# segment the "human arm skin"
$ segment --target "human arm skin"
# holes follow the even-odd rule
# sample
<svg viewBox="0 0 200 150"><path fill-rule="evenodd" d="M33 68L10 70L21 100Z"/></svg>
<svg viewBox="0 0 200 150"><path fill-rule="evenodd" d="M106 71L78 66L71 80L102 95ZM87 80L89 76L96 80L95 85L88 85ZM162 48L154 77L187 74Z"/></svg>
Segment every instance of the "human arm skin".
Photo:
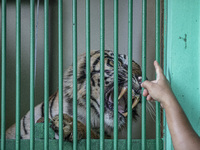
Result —
<svg viewBox="0 0 200 150"><path fill-rule="evenodd" d="M173 145L175 150L200 150L200 139L198 135L195 132L189 122L184 112L181 107L172 91L168 82L166 78L163 74L163 72L161 68L158 63L154 60L154 65L156 70L157 78L156 80L152 81L144 81L141 86L144 88L143 95L147 96L147 100L151 100L149 101L155 100L159 101L161 105L165 110L166 114L166 117L168 125L172 139Z"/></svg>

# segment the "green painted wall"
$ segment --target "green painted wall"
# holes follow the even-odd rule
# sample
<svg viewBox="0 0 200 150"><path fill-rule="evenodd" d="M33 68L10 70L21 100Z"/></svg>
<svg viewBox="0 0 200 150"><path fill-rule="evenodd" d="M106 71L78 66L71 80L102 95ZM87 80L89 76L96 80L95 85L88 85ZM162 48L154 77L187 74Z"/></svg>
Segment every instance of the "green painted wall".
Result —
<svg viewBox="0 0 200 150"><path fill-rule="evenodd" d="M58 140L49 139L49 150L58 150ZM141 148L141 140L132 140L132 150L140 150ZM44 141L40 139L37 139L35 142L35 149L38 150L43 150L44 144L43 146ZM149 140L151 139L147 140L147 147L146 145L147 150L155 150L156 148L155 144L155 140ZM15 141L13 140L7 140L6 145L6 150L14 150L15 148ZM127 141L123 139L122 139L120 140L119 141L118 150L126 150L127 148ZM105 141L105 150L113 150L113 140L108 139L106 140ZM91 140L91 150L98 149L100 144L99 140ZM86 150L86 140L82 140L78 142L78 150ZM73 148L73 147L72 143L68 142L64 142L63 145L63 149L68 150L72 150ZM22 140L21 142L21 146L26 147L26 149L29 149L30 147L30 141L28 140ZM162 145L162 142L161 143Z"/></svg>
<svg viewBox="0 0 200 150"><path fill-rule="evenodd" d="M35 149L38 150L43 150L44 146L44 124L42 123L36 123L35 126ZM55 150L59 149L59 141L53 138L55 137L55 132L51 129L53 128L49 128L49 150ZM146 146L147 150L155 150L156 148L156 140L154 139L147 139L147 144ZM141 148L141 140L139 139L133 139L132 142L132 150L140 150ZM8 139L7 141L6 139L6 150L14 150L15 148L15 140ZM127 140L125 139L119 139L118 142L119 142L118 146L118 150L123 150L127 149ZM25 139L27 140L22 140L20 141L20 145L22 150L27 149L27 150L30 149L30 140L29 140ZM105 150L113 150L113 139L105 139ZM99 149L100 145L100 140L96 139L91 139L91 149ZM78 146L77 146L79 150L85 150L86 148L86 140L84 139L79 141L78 142ZM64 141L63 144L63 149L72 150L73 148L73 143ZM160 143L161 147L160 150L162 150L163 141L161 138ZM0 141L1 143L1 138Z"/></svg>
<svg viewBox="0 0 200 150"><path fill-rule="evenodd" d="M200 135L200 79L200 60L199 62L200 54L200 35L199 37L200 29L200 0L167 0L168 9L167 18L168 18L167 25L167 63L166 70L167 76L170 81L173 90L178 100L179 101L195 131ZM166 148L168 150L173 148L169 139L169 131L167 135L167 139Z"/></svg>

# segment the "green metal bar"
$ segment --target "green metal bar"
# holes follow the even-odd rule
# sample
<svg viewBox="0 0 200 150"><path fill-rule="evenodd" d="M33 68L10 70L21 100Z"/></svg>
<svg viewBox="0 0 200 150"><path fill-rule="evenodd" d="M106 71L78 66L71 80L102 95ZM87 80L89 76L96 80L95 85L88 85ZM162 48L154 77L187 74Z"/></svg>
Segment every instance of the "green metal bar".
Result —
<svg viewBox="0 0 200 150"><path fill-rule="evenodd" d="M134 1L130 0L128 2L128 103L127 101L128 107L127 106L128 112L128 117L127 134L127 149L130 150L132 149L132 34L133 18L133 2Z"/></svg>
<svg viewBox="0 0 200 150"><path fill-rule="evenodd" d="M179 5L174 4L175 6L173 6L173 5L173 1L169 0L165 0L166 18L166 37L165 35L166 49L165 47L166 53L165 51L166 57L164 58L166 58L165 62L167 66L165 69L166 72L165 73L167 79L169 80L170 86L172 86L171 74L171 68L172 64L174 65L176 65L172 63L172 50L171 50L173 41L172 43L171 37L173 37L174 31L172 35L172 28L175 27L177 28L178 27L176 26L181 24L174 25L176 24L171 25L173 20L171 16L173 16L177 13L180 15L186 15L183 11L177 11L174 9L172 9ZM165 140L166 140L164 144L165 144L166 149L173 150L173 145L171 136L167 122L165 117L166 126L165 129ZM185 22L183 18L186 16L184 16L180 22L181 23ZM181 5L180 6L181 9L185 4ZM179 46L178 44L174 44L176 47L176 45ZM180 28L183 29L188 29L186 28ZM169 9L170 7L170 11L168 11ZM182 32L178 32L176 33L180 33ZM191 9L193 7L192 5ZM192 33L191 30L190 33ZM170 36L170 38L167 37ZM173 73L175 71L174 69ZM182 96L181 100L183 98ZM177 29L175 30L178 31ZM193 4L195 4L194 2ZM177 51L176 49L175 51ZM183 54L182 56L184 56ZM172 10L174 11L171 11ZM188 23L187 24L188 26ZM168 48L170 49L167 49Z"/></svg>
<svg viewBox="0 0 200 150"><path fill-rule="evenodd" d="M44 117L44 149L47 150L49 149L49 56L49 42L48 38L49 34L48 35L49 28L48 24L49 12L49 0L45 0L44 3L44 15L45 19L44 26L45 24L44 35L44 54L44 112L45 110Z"/></svg>
<svg viewBox="0 0 200 150"><path fill-rule="evenodd" d="M163 68L164 66L164 73L166 77L167 71L167 0L164 0L164 50L163 48L164 54L164 63ZM167 131L166 127L167 128L166 116L164 108L163 111L163 128L164 126L163 131L163 133L164 137L163 135L164 147L168 148L166 146L166 132L167 134L166 129Z"/></svg>
<svg viewBox="0 0 200 150"><path fill-rule="evenodd" d="M77 150L77 0L73 0L73 150Z"/></svg>
<svg viewBox="0 0 200 150"><path fill-rule="evenodd" d="M59 42L58 48L58 52L59 60L58 65L59 69L58 73L59 79L59 150L62 150L63 148L63 0L59 0L58 3L58 44Z"/></svg>
<svg viewBox="0 0 200 150"><path fill-rule="evenodd" d="M90 0L86 0L86 116L87 114L86 121L86 133L87 131L86 138L86 149L89 150L91 149L91 132L90 134L91 128L90 130L91 126L90 124L91 120L90 122L91 117L90 110Z"/></svg>
<svg viewBox="0 0 200 150"><path fill-rule="evenodd" d="M21 0L17 0L16 3L16 150L19 150L20 148L20 91L21 83L20 85L21 79L20 81L21 75Z"/></svg>
<svg viewBox="0 0 200 150"><path fill-rule="evenodd" d="M164 69L164 73L166 76L167 70L167 0L164 0L164 66L163 64Z"/></svg>
<svg viewBox="0 0 200 150"><path fill-rule="evenodd" d="M168 71L167 71L171 65L171 62L169 58L168 60L168 53L170 57L171 53L170 50L167 50L168 45L168 43L170 47L171 44L169 39L169 42L167 41L168 27L169 29L168 22L168 16L169 16L171 12L168 12L168 4L171 3L167 0L164 0L164 73L168 80L169 80L169 81L171 85L170 76ZM169 129L167 124L165 110L163 114L164 121L165 122L163 122L165 126L163 127L165 127L164 134L165 135L164 138L164 146L165 148L171 150L169 149L173 149L173 146L171 137Z"/></svg>
<svg viewBox="0 0 200 150"><path fill-rule="evenodd" d="M160 65L160 0L156 0L156 60ZM160 150L160 140L161 136L160 127L160 103L158 102L156 102L156 150Z"/></svg>
<svg viewBox="0 0 200 150"><path fill-rule="evenodd" d="M118 0L114 0L114 149L117 150L118 148Z"/></svg>
<svg viewBox="0 0 200 150"><path fill-rule="evenodd" d="M105 24L104 20L105 22L104 7L104 0L100 0L100 150L104 150L105 145L104 144L105 140L104 142L104 57L105 41L105 34L104 36L105 30Z"/></svg>
<svg viewBox="0 0 200 150"><path fill-rule="evenodd" d="M30 0L30 149L33 150L35 149L35 130L34 123L35 125L34 110L34 79L35 61L34 63L35 59L35 7L34 0Z"/></svg>
<svg viewBox="0 0 200 150"><path fill-rule="evenodd" d="M1 73L1 150L5 150L6 148L5 125L5 116L6 100L5 102L6 94L6 0L2 0L1 8L1 12L2 32L1 36L2 44L1 50L2 50L1 56L2 54L1 62L2 60Z"/></svg>
<svg viewBox="0 0 200 150"><path fill-rule="evenodd" d="M146 16L147 12L147 1L145 0L143 0L142 9L142 81L143 83L146 79L146 20L147 14ZM143 95L142 97L142 144L141 146L142 150L145 150L146 148L146 99ZM144 89L145 88L142 88L142 94Z"/></svg>

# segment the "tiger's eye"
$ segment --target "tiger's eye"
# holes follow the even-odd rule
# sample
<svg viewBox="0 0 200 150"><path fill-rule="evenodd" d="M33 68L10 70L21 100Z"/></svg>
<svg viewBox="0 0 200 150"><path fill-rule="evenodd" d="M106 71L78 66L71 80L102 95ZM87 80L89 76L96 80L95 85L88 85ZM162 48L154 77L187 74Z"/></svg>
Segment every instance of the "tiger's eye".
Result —
<svg viewBox="0 0 200 150"><path fill-rule="evenodd" d="M114 62L115 61L111 60L109 62L111 66L114 66Z"/></svg>
<svg viewBox="0 0 200 150"><path fill-rule="evenodd" d="M109 62L111 66L114 66L114 62L115 61L111 60ZM118 60L118 66L121 66L122 65L121 61Z"/></svg>

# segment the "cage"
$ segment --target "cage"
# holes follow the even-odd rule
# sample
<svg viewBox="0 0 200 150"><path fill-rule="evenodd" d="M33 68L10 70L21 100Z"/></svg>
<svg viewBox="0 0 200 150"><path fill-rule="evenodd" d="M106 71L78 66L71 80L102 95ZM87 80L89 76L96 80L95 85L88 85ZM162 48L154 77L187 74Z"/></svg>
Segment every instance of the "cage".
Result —
<svg viewBox="0 0 200 150"><path fill-rule="evenodd" d="M195 1L192 3L187 0L181 1L163 0L149 1L145 0L141 1L132 0L126 1L110 0L76 1L78 0L66 1L50 1L46 0L42 1L11 1L1 0L1 7L1 69L1 149L144 149L173 149L170 134L165 119L165 114L160 111L159 103L155 103L156 113L155 122L148 111L145 98L143 97L137 109L139 116L137 120L132 120L131 113L131 104L128 100L128 125L123 136L118 131L117 108L117 100L114 100L114 129L112 139L105 139L104 114L103 116L105 102L101 99L99 108L100 112L99 121L100 128L99 135L99 139L91 139L91 115L90 102L91 90L90 81L90 54L91 50L100 50L101 75L99 91L100 98L104 100L104 78L103 73L105 68L103 67L104 61L105 49L113 50L114 54L114 66L116 70L118 67L116 54L125 54L133 57L128 62L136 61L142 68L142 77L144 82L146 76L151 80L155 78L154 68L152 63L154 59L158 60L163 66L164 71L180 103L187 115L196 132L199 133L199 115L193 115L198 113L199 76L198 71L199 65L198 54L198 42L199 14L199 2ZM59 140L55 139L54 134L50 126L48 106L50 105L49 98L57 89L63 89L63 72L73 63L73 101L73 142L63 141L63 130L59 130ZM77 88L77 56L86 51L86 92L86 118L85 122L86 128L86 138L78 141L77 138ZM22 130L20 126L20 120L30 109L30 139L21 139L20 134ZM34 116L34 106L44 101L44 123L35 123ZM5 129L16 122L16 139L5 139ZM63 91L59 90L59 128L61 128L63 123ZM115 71L115 79L114 94L118 96L117 71ZM132 77L132 73L128 73L129 83ZM131 84L129 84L127 89L132 89ZM129 72L133 68L128 65ZM129 98L132 92L128 90ZM198 94L194 95L194 91L198 91ZM184 63L184 67L179 65ZM191 99L189 103L186 99ZM190 73L184 74L189 71Z"/></svg>

